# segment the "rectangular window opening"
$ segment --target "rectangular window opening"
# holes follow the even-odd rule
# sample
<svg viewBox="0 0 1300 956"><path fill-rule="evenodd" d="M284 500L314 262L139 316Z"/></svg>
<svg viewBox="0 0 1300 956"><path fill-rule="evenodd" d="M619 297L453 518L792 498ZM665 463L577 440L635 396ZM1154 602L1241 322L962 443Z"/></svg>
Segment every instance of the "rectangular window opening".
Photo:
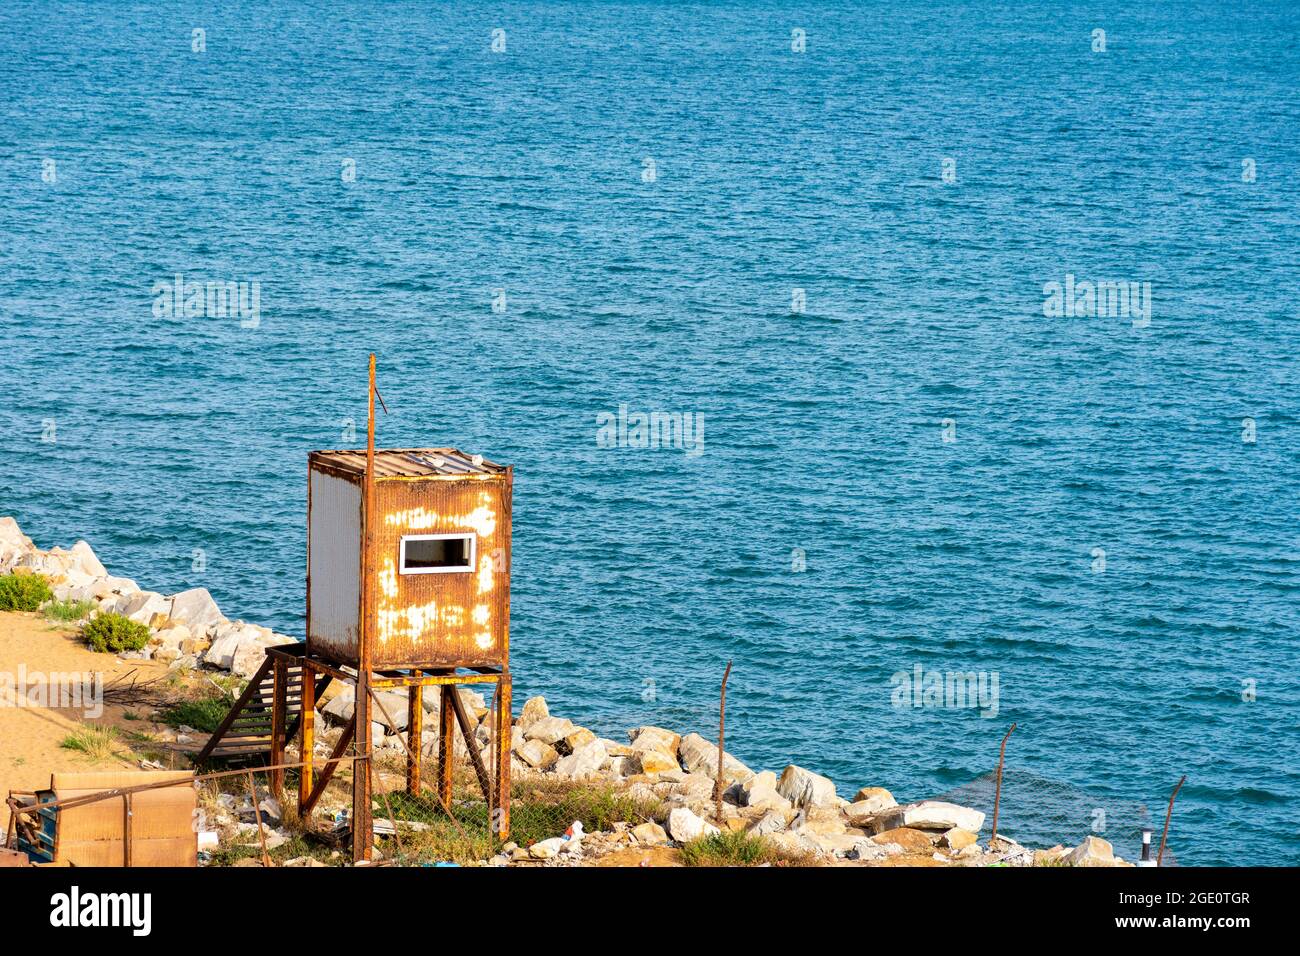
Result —
<svg viewBox="0 0 1300 956"><path fill-rule="evenodd" d="M475 561L475 534L448 534L404 536L401 540L400 573L407 574L473 572Z"/></svg>

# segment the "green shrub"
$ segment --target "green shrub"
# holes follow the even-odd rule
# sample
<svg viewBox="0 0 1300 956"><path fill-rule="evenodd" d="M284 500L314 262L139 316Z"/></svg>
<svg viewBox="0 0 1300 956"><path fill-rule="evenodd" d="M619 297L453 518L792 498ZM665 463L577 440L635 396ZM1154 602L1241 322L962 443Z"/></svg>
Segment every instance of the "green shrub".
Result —
<svg viewBox="0 0 1300 956"><path fill-rule="evenodd" d="M45 602L53 597L46 579L38 575L11 573L0 578L0 611L35 611Z"/></svg>
<svg viewBox="0 0 1300 956"><path fill-rule="evenodd" d="M214 733L231 709L232 701L225 697L209 697L200 699L179 701L169 705L160 712L161 722L173 727L188 726L207 733Z"/></svg>
<svg viewBox="0 0 1300 956"><path fill-rule="evenodd" d="M85 624L81 632L92 649L100 652L119 653L142 650L149 640L149 630L145 625L132 621L123 615L112 613L98 615Z"/></svg>
<svg viewBox="0 0 1300 956"><path fill-rule="evenodd" d="M45 616L51 621L70 622L78 621L87 617L95 607L94 601L57 600L48 604L44 609Z"/></svg>

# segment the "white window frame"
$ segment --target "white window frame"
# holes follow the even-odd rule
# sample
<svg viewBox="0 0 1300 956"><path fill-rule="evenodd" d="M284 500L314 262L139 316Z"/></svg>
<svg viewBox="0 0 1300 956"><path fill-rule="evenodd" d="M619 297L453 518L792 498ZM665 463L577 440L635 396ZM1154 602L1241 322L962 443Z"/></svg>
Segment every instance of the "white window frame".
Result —
<svg viewBox="0 0 1300 956"><path fill-rule="evenodd" d="M477 535L473 532L405 535L400 539L399 562L399 573L403 575L451 573L471 573L476 569ZM450 540L453 539L469 539L468 565L461 567L406 568L406 547L408 541L437 540Z"/></svg>

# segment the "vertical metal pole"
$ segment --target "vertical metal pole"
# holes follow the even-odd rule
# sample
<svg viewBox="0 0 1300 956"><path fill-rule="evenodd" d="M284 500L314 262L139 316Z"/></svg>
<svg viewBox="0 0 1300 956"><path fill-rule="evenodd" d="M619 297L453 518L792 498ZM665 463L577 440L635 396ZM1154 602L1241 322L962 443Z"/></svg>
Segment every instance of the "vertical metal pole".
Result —
<svg viewBox="0 0 1300 956"><path fill-rule="evenodd" d="M1016 728L1016 724L1013 722L1003 739L1001 744L999 760L996 776L995 797L990 843L990 847L997 838L997 830L1000 802L1000 796L1006 745L1009 738Z"/></svg>
<svg viewBox="0 0 1300 956"><path fill-rule="evenodd" d="M1167 838L1174 801L1178 793L1186 779L1186 775L1183 775L1171 794L1168 806L1160 847L1157 855L1156 866L1160 867L1162 864L1163 855L1165 851Z"/></svg>
<svg viewBox="0 0 1300 956"><path fill-rule="evenodd" d="M722 798L724 786L725 742L725 708L727 684L732 667L732 661L728 661L721 684L720 703L720 715L718 749L719 753L714 791L715 809L715 818L718 824L722 823Z"/></svg>
<svg viewBox="0 0 1300 956"><path fill-rule="evenodd" d="M497 746L496 755L496 829L499 840L504 841L508 838L510 829L511 768L512 734L512 706L511 702L512 682L510 673L507 668L502 673L498 686L496 706L495 734Z"/></svg>
<svg viewBox="0 0 1300 956"><path fill-rule="evenodd" d="M454 731L455 721L454 706L451 699L456 690L453 685L442 685L442 693L440 702L439 745L440 760L438 786L438 797L444 807L450 807L453 787L454 745Z"/></svg>
<svg viewBox="0 0 1300 956"><path fill-rule="evenodd" d="M354 716L357 760L353 767L353 857L355 863L370 859L373 840L371 809L372 794L371 771L372 742L371 738L370 701L371 664L374 638L375 594L374 554L376 515L375 493L375 356L372 352L369 361L367 444L367 462L364 480L364 493L361 626L359 639L357 683Z"/></svg>
<svg viewBox="0 0 1300 956"><path fill-rule="evenodd" d="M314 735L315 691L315 671L304 661L301 670L302 674L301 709L299 728L299 740L300 760L304 765L300 768L298 797L298 805L300 817L304 816L303 808L310 795L313 783Z"/></svg>
<svg viewBox="0 0 1300 956"><path fill-rule="evenodd" d="M422 701L423 688L416 683L408 688L407 759L407 792L412 795L419 795L421 786L423 710ZM412 675L418 678L422 673L417 668Z"/></svg>

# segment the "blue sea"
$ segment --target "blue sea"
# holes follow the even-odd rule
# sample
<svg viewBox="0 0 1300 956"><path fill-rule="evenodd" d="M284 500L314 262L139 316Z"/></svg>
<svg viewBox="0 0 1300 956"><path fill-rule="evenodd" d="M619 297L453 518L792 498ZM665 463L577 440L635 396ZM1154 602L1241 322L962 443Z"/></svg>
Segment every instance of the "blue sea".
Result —
<svg viewBox="0 0 1300 956"><path fill-rule="evenodd" d="M1183 774L1169 844L1180 865L1300 864L1300 397L1297 228L1300 224L1300 7L1291 2L577 3L74 3L6 2L0 21L0 505L44 548L85 537L113 570L158 591L207 586L227 614L303 634L307 451L364 444L367 354L378 353L382 447L453 445L515 466L512 661L518 699L543 692L555 711L611 737L643 722L716 735L719 682L730 659L726 742L750 766L777 770L793 760L832 777L846 797L865 784L887 786L900 801L953 793L991 812L990 774L1010 723L1000 832L1038 846L1100 833L1131 859L1143 824L1160 829L1171 790ZM984 709L901 695L919 665L923 674L976 673L999 690ZM598 425L624 412L689 415L691 442L602 441ZM170 308L179 283L236 283L247 310ZM1120 302L1079 290L1122 281ZM1069 309L1050 301L1069 282Z"/></svg>

